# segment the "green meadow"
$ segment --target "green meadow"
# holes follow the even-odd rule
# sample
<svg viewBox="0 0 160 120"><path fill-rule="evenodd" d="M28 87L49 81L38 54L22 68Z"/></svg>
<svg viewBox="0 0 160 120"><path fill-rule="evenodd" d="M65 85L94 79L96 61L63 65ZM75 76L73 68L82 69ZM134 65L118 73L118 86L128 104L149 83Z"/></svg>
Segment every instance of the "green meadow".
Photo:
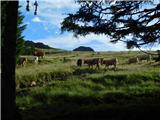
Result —
<svg viewBox="0 0 160 120"><path fill-rule="evenodd" d="M80 119L84 120L88 119L91 120L95 119L99 120L134 120L138 118L145 118L143 117L153 118L159 114L160 108L160 63L152 61L143 61L139 63L127 64L128 58L138 55L143 54L137 51L131 52L66 52L61 51L50 54L47 54L44 59L40 59L38 64L29 63L24 67L16 67L16 103L19 108L21 113L24 120L54 120L71 119L75 120ZM94 68L90 70L87 65L82 65L82 67L78 67L76 64L76 60L79 58L83 59L90 58L99 58L97 57L107 59L115 57L119 60L118 68L115 70L111 68L106 68L101 65L99 70ZM34 86L30 86L33 81L37 84ZM64 56L66 60L64 63Z"/></svg>

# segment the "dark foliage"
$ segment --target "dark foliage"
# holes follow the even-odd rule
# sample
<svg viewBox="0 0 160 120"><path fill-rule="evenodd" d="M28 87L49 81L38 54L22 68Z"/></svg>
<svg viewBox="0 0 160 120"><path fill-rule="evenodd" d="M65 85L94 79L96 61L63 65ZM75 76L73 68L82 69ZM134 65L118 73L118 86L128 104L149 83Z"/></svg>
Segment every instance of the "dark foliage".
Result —
<svg viewBox="0 0 160 120"><path fill-rule="evenodd" d="M153 2L139 1L117 1L114 5L109 4L109 2L105 2L101 0L99 1L85 1L77 0L80 5L80 7L78 11L74 14L70 14L66 17L62 23L62 28L61 26L62 31L73 31L75 36L82 35L84 36L90 33L101 34L109 35L111 38L111 42L115 43L119 41L123 41L127 44L127 48L140 47L144 45L152 45L155 43L160 43L160 3L156 2L154 5Z"/></svg>

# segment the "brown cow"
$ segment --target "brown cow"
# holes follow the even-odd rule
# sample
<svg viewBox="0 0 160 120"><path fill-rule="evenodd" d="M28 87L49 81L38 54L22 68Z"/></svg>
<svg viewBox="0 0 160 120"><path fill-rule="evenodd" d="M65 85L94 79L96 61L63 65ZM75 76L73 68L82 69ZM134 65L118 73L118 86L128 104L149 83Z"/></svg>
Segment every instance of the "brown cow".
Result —
<svg viewBox="0 0 160 120"><path fill-rule="evenodd" d="M114 69L116 69L118 63L118 59L116 58L112 58L114 59L103 60L102 64L104 64L106 69L107 65L109 67L110 66L114 66Z"/></svg>
<svg viewBox="0 0 160 120"><path fill-rule="evenodd" d="M151 59L151 55L141 55L137 56L140 62L141 61L145 60L150 61Z"/></svg>
<svg viewBox="0 0 160 120"><path fill-rule="evenodd" d="M128 59L128 64L134 63L138 63L139 61L138 57L133 57Z"/></svg>
<svg viewBox="0 0 160 120"><path fill-rule="evenodd" d="M44 58L45 54L45 52L43 51L35 51L34 54L34 56L36 56L40 58L40 57L43 58Z"/></svg>
<svg viewBox="0 0 160 120"><path fill-rule="evenodd" d="M77 62L77 66L81 67L82 65L82 59L78 59Z"/></svg>
<svg viewBox="0 0 160 120"><path fill-rule="evenodd" d="M92 67L92 69L95 64L97 66L95 67L99 69L99 67L100 59L98 58L94 58L92 59L86 59L84 60L84 64L88 64L89 68Z"/></svg>
<svg viewBox="0 0 160 120"><path fill-rule="evenodd" d="M27 62L27 58L25 57L19 57L18 64L21 66L25 66Z"/></svg>

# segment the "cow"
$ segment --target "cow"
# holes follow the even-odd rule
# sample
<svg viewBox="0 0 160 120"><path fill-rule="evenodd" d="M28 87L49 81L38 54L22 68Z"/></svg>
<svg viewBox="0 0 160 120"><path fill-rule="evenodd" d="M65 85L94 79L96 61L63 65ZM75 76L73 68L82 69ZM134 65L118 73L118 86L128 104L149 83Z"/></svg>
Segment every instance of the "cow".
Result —
<svg viewBox="0 0 160 120"><path fill-rule="evenodd" d="M100 59L98 58L94 58L92 59L86 59L84 60L84 64L88 64L89 68L92 67L92 69L95 64L97 66L95 67L99 69L99 67Z"/></svg>
<svg viewBox="0 0 160 120"><path fill-rule="evenodd" d="M148 60L146 61L151 61L151 55L141 55L137 56L139 60L139 61Z"/></svg>
<svg viewBox="0 0 160 120"><path fill-rule="evenodd" d="M25 66L27 62L27 58L25 57L21 57L23 56L19 57L18 62L19 65L21 66Z"/></svg>
<svg viewBox="0 0 160 120"><path fill-rule="evenodd" d="M43 51L35 51L33 55L38 57L41 58L39 57L44 58L45 54L45 52Z"/></svg>
<svg viewBox="0 0 160 120"><path fill-rule="evenodd" d="M135 63L139 63L139 58L137 57L133 57L128 59L128 64Z"/></svg>
<svg viewBox="0 0 160 120"><path fill-rule="evenodd" d="M107 65L109 67L110 66L114 66L114 70L115 69L117 68L118 60L117 58L113 58L111 59L104 60L103 59L102 64L104 64L106 69Z"/></svg>
<svg viewBox="0 0 160 120"><path fill-rule="evenodd" d="M28 56L27 58L30 63L34 63L37 64L39 60L40 59L36 56Z"/></svg>
<svg viewBox="0 0 160 120"><path fill-rule="evenodd" d="M78 59L77 62L77 66L81 67L82 65L82 59Z"/></svg>

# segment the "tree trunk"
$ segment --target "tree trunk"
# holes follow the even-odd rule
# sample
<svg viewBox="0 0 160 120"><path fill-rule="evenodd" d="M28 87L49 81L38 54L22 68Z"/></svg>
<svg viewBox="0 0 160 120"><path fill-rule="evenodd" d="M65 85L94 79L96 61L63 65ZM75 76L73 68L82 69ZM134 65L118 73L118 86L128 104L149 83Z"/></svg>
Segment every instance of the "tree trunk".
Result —
<svg viewBox="0 0 160 120"><path fill-rule="evenodd" d="M12 1L6 2L8 1L4 1L0 3L3 8L4 4L6 8L3 12L2 10L1 17L5 17L6 17L5 19L2 18L2 22L2 28L4 28L2 32L2 120L16 120L16 114L15 91L15 67L16 41L17 22L18 8L18 1Z"/></svg>

